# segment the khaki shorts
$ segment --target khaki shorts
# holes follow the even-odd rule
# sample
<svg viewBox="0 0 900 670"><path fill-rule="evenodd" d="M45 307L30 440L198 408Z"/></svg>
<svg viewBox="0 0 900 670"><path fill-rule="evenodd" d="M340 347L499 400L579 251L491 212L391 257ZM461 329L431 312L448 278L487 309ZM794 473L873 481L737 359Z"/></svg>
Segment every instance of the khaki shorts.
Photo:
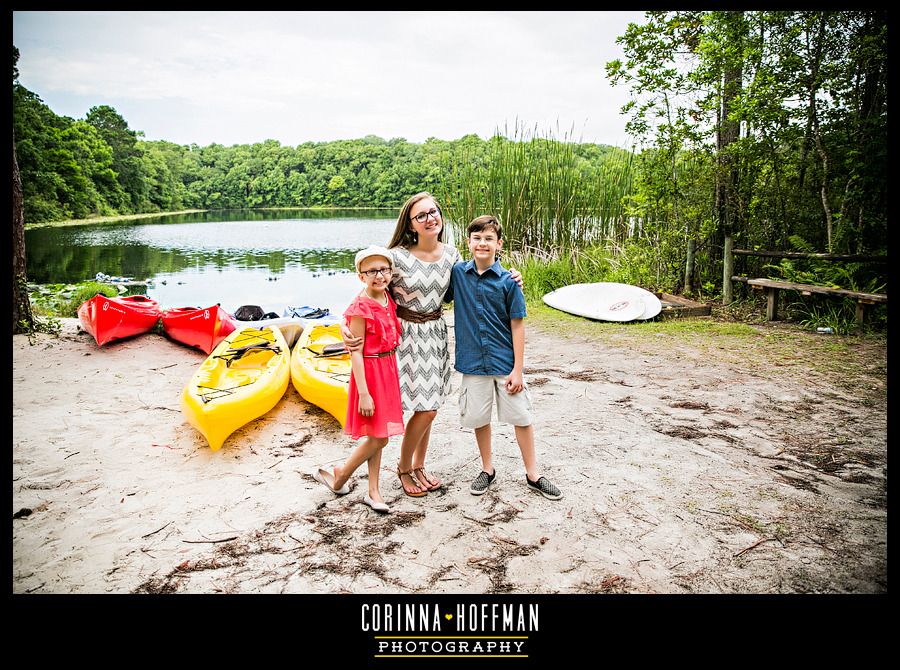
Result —
<svg viewBox="0 0 900 670"><path fill-rule="evenodd" d="M498 421L516 426L530 426L533 421L531 396L527 386L517 394L509 394L505 387L507 376L487 376L463 374L460 388L459 405L461 426L465 428L478 428L491 423L492 409L496 401Z"/></svg>

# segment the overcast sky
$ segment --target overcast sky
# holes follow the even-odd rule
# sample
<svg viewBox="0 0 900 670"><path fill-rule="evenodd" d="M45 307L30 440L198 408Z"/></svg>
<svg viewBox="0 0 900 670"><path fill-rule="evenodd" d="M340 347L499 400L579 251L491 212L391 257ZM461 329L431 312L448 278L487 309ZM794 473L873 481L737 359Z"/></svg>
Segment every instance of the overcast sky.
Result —
<svg viewBox="0 0 900 670"><path fill-rule="evenodd" d="M362 138L368 134L420 143L432 137L451 141L471 132L488 139L498 128L511 136L518 120L534 135L630 147L619 110L627 99L627 89L610 85L605 76L605 63L623 55L615 41L631 22L642 22L643 12L51 12L13 12L13 44L20 50L19 81L58 114L81 120L92 106L109 105L147 139L204 146L216 142L227 146L273 139L291 147L304 142Z"/></svg>

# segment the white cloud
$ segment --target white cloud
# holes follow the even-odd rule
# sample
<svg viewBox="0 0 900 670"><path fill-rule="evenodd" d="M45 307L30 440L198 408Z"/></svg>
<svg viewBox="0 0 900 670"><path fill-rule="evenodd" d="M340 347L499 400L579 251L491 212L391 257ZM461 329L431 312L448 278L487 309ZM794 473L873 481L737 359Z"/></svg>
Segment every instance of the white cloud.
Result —
<svg viewBox="0 0 900 670"><path fill-rule="evenodd" d="M517 119L546 128L575 126L575 139L624 145L624 120L618 113L627 91L611 88L605 78L604 63L620 55L614 39L641 13L595 12L14 12L14 44L20 49L20 82L47 102L59 114L81 119L91 105L111 104L134 129L144 131L149 139L164 139L179 143L246 143L275 138L285 144L360 137L370 134L421 142L431 136L452 140L470 132L486 137Z"/></svg>

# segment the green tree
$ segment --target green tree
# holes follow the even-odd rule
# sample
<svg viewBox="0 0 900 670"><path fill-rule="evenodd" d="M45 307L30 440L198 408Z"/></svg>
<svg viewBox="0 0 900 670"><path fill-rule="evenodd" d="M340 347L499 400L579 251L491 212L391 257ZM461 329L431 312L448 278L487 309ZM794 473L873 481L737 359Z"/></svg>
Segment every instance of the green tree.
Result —
<svg viewBox="0 0 900 670"><path fill-rule="evenodd" d="M34 324L34 320L27 288L26 259L26 249L24 235L24 198L16 151L16 137L14 128L12 147L12 268L12 334L32 331ZM13 45L12 77L14 85L18 78L17 64L19 57L18 49Z"/></svg>
<svg viewBox="0 0 900 670"><path fill-rule="evenodd" d="M149 205L149 195L148 186L144 180L145 175L142 169L141 152L138 146L137 132L130 129L127 123L115 109L107 105L100 105L90 109L86 117L86 122L95 127L112 150L113 166L122 189L130 195L130 209L136 212L145 211Z"/></svg>
<svg viewBox="0 0 900 670"><path fill-rule="evenodd" d="M86 193L84 206L88 214L111 215L128 209L129 195L123 190L114 170L111 148L102 138L96 128L83 121L76 121L60 133L60 141L67 147L85 180L80 186Z"/></svg>
<svg viewBox="0 0 900 670"><path fill-rule="evenodd" d="M687 239L700 235L705 257L704 274L707 281L716 276L722 237L732 235L743 245L783 248L801 237L821 250L884 249L886 237L886 183L874 173L886 171L886 13L867 11L827 12L676 11L647 13L644 25L631 24L620 40L627 59L607 63L607 75L614 84L629 85L634 99L625 106L630 133L645 146L640 191L632 201L657 211L658 244L679 235ZM667 184L659 164L665 159L669 165ZM706 214L712 201L712 220Z"/></svg>

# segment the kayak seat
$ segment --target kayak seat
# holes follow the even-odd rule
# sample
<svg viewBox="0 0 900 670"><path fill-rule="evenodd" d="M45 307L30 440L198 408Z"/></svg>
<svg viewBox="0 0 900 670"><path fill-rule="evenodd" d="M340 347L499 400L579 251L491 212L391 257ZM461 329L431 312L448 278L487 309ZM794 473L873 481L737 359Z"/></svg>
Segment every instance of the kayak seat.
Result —
<svg viewBox="0 0 900 670"><path fill-rule="evenodd" d="M285 316L289 316L297 318L318 319L328 315L330 312L328 308L315 308L307 306L302 307L288 307Z"/></svg>
<svg viewBox="0 0 900 670"><path fill-rule="evenodd" d="M281 347L273 344L252 344L244 347L233 349L227 349L224 353L213 357L225 360L227 367L231 367L234 362L241 359L250 352L255 352L270 351L276 354L281 352Z"/></svg>
<svg viewBox="0 0 900 670"><path fill-rule="evenodd" d="M317 357L330 357L343 355L349 353L343 342L339 342L326 345L320 350L316 350L306 346L306 349L312 352Z"/></svg>

